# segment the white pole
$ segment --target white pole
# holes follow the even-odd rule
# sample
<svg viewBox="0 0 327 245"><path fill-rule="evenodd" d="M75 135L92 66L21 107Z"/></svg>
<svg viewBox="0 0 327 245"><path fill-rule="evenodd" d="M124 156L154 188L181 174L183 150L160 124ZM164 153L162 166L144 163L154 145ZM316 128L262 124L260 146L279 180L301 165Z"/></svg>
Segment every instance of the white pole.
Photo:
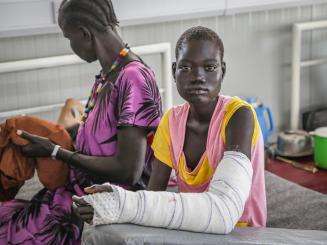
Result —
<svg viewBox="0 0 327 245"><path fill-rule="evenodd" d="M172 107L173 105L172 85L172 64L171 53L171 49L170 45L162 55L162 69L163 67L162 73L164 88L164 100L165 98L164 105L164 109L165 111Z"/></svg>
<svg viewBox="0 0 327 245"><path fill-rule="evenodd" d="M157 53L161 54L162 60L161 66L163 75L163 88L159 89L160 92L164 99L164 111L172 107L172 86L171 63L172 63L171 56L171 43L157 43L159 44L154 44L135 47L130 48L135 52L140 55L156 54ZM58 56L34 59L0 63L0 74L5 73L26 71L31 70L35 70L68 65L82 64L86 62L82 60L76 55L64 55L62 56ZM65 104L63 103L35 107L10 111L0 112L0 118L7 118L13 116L25 114L35 114L35 113L52 111L60 108Z"/></svg>
<svg viewBox="0 0 327 245"><path fill-rule="evenodd" d="M65 55L61 56L58 56L42 58L25 60L22 60L10 62L6 62L0 63L0 74L5 73L16 72L34 70L56 67L68 65L72 65L85 63L85 61L81 60L78 56L74 55Z"/></svg>
<svg viewBox="0 0 327 245"><path fill-rule="evenodd" d="M325 28L327 27L327 20L322 20L324 21L318 21L308 22L300 23L296 24L302 31L318 29Z"/></svg>
<svg viewBox="0 0 327 245"><path fill-rule="evenodd" d="M82 64L86 62L81 59L75 55L64 55L62 56L57 56L49 57L34 59L22 60L10 62L6 62L0 63L0 74L5 73L24 71L42 69L69 65ZM170 50L170 43L157 43L159 44L154 44L135 47L132 47L132 50L136 53L140 55L144 55L169 52L167 51Z"/></svg>
<svg viewBox="0 0 327 245"><path fill-rule="evenodd" d="M57 104L53 104L44 106L40 106L23 109L14 110L8 111L0 112L0 119L3 118L8 118L19 115L27 115L39 113L48 112L58 110L64 106L66 104L64 103L59 103ZM83 100L80 100L80 101L84 106L87 102L87 99ZM162 95L163 91L164 93L163 89L159 89L159 91Z"/></svg>
<svg viewBox="0 0 327 245"><path fill-rule="evenodd" d="M64 103L57 103L59 104L54 104L43 106L34 107L30 108L16 110L0 112L0 118L7 118L19 115L24 115L33 114L37 113L48 112L60 109L61 108L66 104ZM84 105L85 105L87 101L85 100L81 100L80 102Z"/></svg>
<svg viewBox="0 0 327 245"><path fill-rule="evenodd" d="M325 20L323 21L316 21L312 22L298 23L293 25L293 43L292 66L292 85L291 90L292 88L291 95L292 95L291 102L291 107L290 120L291 122L290 127L294 130L299 128L300 110L300 96L301 74L301 67L306 67L310 66L319 65L326 63L326 59L320 59L312 60L301 62L301 43L302 31L315 30L313 29L327 28L327 21Z"/></svg>
<svg viewBox="0 0 327 245"><path fill-rule="evenodd" d="M300 82L301 54L301 30L296 23L293 27L293 47L292 68L292 83L291 92L292 96L291 103L291 129L295 130L298 129L299 125L300 107Z"/></svg>
<svg viewBox="0 0 327 245"><path fill-rule="evenodd" d="M323 58L324 59L318 59L303 61L301 63L301 67L307 67L320 65L325 64L327 63L327 59Z"/></svg>

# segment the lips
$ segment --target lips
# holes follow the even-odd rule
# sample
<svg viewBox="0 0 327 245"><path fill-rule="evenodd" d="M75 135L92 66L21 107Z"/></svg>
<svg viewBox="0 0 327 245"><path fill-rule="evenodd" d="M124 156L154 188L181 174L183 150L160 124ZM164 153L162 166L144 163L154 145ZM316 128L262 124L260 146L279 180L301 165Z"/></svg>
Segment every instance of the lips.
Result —
<svg viewBox="0 0 327 245"><path fill-rule="evenodd" d="M201 95L206 94L208 93L208 89L199 87L193 87L195 88L190 88L186 89L187 93L193 95Z"/></svg>

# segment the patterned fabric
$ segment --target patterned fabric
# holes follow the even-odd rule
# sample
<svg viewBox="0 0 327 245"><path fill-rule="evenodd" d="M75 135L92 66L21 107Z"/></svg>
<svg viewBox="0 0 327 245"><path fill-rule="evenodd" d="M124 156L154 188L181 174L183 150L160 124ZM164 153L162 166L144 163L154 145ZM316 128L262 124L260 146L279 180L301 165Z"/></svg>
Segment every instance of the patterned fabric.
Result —
<svg viewBox="0 0 327 245"><path fill-rule="evenodd" d="M161 115L161 98L154 77L154 73L140 62L134 61L125 66L114 83L107 83L109 89L105 97L98 101L86 121L79 129L76 147L83 154L95 156L113 156L117 150L117 128L125 126L133 126L147 128L150 140L159 123ZM90 177L80 170L71 168L69 182L66 186L52 191L45 189L41 190L31 201L16 200L0 203L0 244L80 244L83 223L71 214L72 195L84 195L83 188L93 184ZM149 164L153 154L149 145L146 154L146 159L142 181L137 188L141 188L149 174ZM96 75L96 81L93 89L97 87L100 77Z"/></svg>
<svg viewBox="0 0 327 245"><path fill-rule="evenodd" d="M210 123L206 145L206 149L201 158L196 168L192 172L187 166L185 156L183 150L186 125L189 109L188 103L173 108L165 114L157 130L152 146L155 157L175 170L177 177L177 184L181 192L202 192L207 191L211 180L214 173L225 152L225 129L229 120L239 107L246 107L251 108L255 119L254 133L252 139L251 161L253 166L253 178L251 190L249 198L246 204L244 213L240 220L243 226L245 221L247 225L258 227L266 225L266 201L264 175L264 151L262 138L260 128L254 110L250 105L238 98L220 95Z"/></svg>

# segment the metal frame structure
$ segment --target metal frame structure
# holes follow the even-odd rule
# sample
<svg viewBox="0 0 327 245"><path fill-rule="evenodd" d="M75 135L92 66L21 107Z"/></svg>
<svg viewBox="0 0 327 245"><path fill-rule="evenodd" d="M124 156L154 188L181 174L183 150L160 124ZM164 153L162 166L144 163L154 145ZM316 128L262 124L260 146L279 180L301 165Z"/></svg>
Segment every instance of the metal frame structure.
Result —
<svg viewBox="0 0 327 245"><path fill-rule="evenodd" d="M291 114L290 112L291 126L290 124L291 129L295 130L299 128L300 112L300 93L301 87L300 89L301 77L301 68L324 64L327 63L327 58L321 59L316 59L304 61L301 61L302 32L316 29L327 28L327 21L316 21L314 22L297 23L293 25L293 46L292 69L292 83L291 106Z"/></svg>
<svg viewBox="0 0 327 245"><path fill-rule="evenodd" d="M161 68L162 72L163 88L160 89L161 94L163 95L164 103L164 109L167 109L173 106L172 93L172 82L171 65L172 61L171 56L171 43L157 43L159 44L154 44L135 47L130 48L139 55L161 54ZM63 56L59 56L42 58L16 61L0 63L0 75L4 73L17 72L50 68L71 65L83 64L86 61L81 60L78 56L74 55L65 55ZM17 110L8 111L0 112L0 118L5 118L25 114L33 114L43 112L48 112L56 110L60 108L64 105L64 102L61 103L48 105ZM86 100L82 100L81 102L86 104Z"/></svg>

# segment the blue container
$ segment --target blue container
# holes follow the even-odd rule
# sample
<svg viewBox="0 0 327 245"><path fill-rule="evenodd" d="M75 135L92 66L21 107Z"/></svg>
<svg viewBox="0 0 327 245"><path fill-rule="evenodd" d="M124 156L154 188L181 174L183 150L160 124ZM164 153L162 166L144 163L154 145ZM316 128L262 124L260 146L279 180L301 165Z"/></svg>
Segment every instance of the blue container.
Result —
<svg viewBox="0 0 327 245"><path fill-rule="evenodd" d="M254 107L260 126L264 140L265 144L268 142L269 136L273 133L275 128L274 123L273 116L271 112L270 108L269 108L265 106L261 103L259 103L257 98L254 98L250 97L252 98L247 98L246 101Z"/></svg>

